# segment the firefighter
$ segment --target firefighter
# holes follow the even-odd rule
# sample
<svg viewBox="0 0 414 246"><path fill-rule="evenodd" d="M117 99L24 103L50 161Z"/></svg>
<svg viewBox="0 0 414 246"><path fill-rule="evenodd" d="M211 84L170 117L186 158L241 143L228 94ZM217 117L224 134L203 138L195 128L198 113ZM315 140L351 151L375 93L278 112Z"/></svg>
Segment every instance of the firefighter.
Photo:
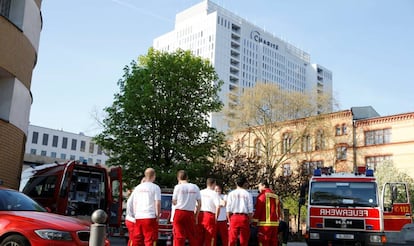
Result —
<svg viewBox="0 0 414 246"><path fill-rule="evenodd" d="M267 181L261 181L258 186L260 192L257 198L254 215L253 216L253 221L258 227L258 238L259 246L263 246L278 245L278 229L281 212L280 202L278 196L270 189Z"/></svg>
<svg viewBox="0 0 414 246"><path fill-rule="evenodd" d="M217 227L217 221L220 211L220 198L219 194L215 192L216 180L212 178L208 178L206 182L206 188L200 191L201 197L201 206L199 215L198 219L199 241L198 245L203 246L215 246Z"/></svg>
<svg viewBox="0 0 414 246"><path fill-rule="evenodd" d="M156 175L154 168L147 168L144 173L145 174L145 178L144 182L137 186L132 193L128 202L132 209L135 219L135 225L133 231L133 245L142 246L140 245L151 246L156 245L158 238L158 221L161 210L161 191L159 186L153 183L155 181Z"/></svg>
<svg viewBox="0 0 414 246"><path fill-rule="evenodd" d="M252 195L243 187L247 187L247 181L245 177L239 177L236 181L237 188L228 194L226 209L229 222L229 242L228 246L236 246L238 237L240 241L240 246L247 246L249 241L250 233L250 221L252 217L253 207L253 202Z"/></svg>
<svg viewBox="0 0 414 246"><path fill-rule="evenodd" d="M197 231L196 226L198 223L198 216L200 209L201 205L201 197L199 187L196 185L188 182L188 178L187 173L183 170L179 170L177 176L178 184L174 188L172 202L175 208L173 220L173 246L184 246L187 238L189 240L190 246L198 246L197 244L198 242L196 232Z"/></svg>
<svg viewBox="0 0 414 246"><path fill-rule="evenodd" d="M217 235L216 239L220 237L221 241L221 246L228 246L228 225L226 211L227 195L223 194L223 191L221 186L216 184L215 191L219 194L220 198L220 211L217 220ZM217 246L218 244L217 240L216 240L216 245Z"/></svg>

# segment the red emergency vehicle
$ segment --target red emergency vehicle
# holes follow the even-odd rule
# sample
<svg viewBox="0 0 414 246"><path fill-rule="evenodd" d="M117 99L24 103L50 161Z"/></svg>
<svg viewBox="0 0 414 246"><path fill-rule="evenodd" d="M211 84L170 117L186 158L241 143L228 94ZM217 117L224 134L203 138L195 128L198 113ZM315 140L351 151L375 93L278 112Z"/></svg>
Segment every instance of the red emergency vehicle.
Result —
<svg viewBox="0 0 414 246"><path fill-rule="evenodd" d="M112 227L118 227L121 225L122 207L122 172L120 167L116 167L109 169L101 166L84 164L73 161L69 161L61 164L57 163L41 165L24 171L22 177L28 179L21 191L45 207L49 209L54 213L82 218L90 221L90 217L93 212L98 209L102 209L108 213L108 225Z"/></svg>
<svg viewBox="0 0 414 246"><path fill-rule="evenodd" d="M378 186L372 170L359 170L366 173L348 174L340 173L336 174L327 172L323 175L320 169L317 169L309 182L307 228L306 236L308 245L312 246L329 245L392 245L392 243L400 243L404 240L399 234L404 225L412 223L412 212L409 200L409 196L407 184L399 182L393 183L386 183L380 193L378 190Z"/></svg>

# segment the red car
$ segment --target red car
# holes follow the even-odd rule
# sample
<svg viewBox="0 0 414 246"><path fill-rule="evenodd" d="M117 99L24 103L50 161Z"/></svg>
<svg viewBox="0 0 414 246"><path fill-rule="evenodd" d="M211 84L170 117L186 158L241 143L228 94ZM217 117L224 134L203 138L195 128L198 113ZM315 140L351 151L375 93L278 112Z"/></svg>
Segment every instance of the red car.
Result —
<svg viewBox="0 0 414 246"><path fill-rule="evenodd" d="M26 195L15 190L0 187L0 245L25 246L48 246L52 245L69 246L84 246L88 245L90 230L90 224L89 222L66 216L50 213L44 208ZM105 245L109 245L108 240Z"/></svg>

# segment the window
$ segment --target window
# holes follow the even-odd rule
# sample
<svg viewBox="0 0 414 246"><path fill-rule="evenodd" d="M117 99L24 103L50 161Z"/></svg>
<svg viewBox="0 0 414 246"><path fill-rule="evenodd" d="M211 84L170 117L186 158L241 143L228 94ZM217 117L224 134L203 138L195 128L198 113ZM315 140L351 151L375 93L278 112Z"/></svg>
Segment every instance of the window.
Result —
<svg viewBox="0 0 414 246"><path fill-rule="evenodd" d="M288 163L287 163L283 165L283 175L286 176L290 176L291 174L291 165Z"/></svg>
<svg viewBox="0 0 414 246"><path fill-rule="evenodd" d="M391 160L391 156L369 156L371 157L366 157L366 165L367 169L371 169L376 170L377 166L382 164L384 161L388 161Z"/></svg>
<svg viewBox="0 0 414 246"><path fill-rule="evenodd" d="M282 152L283 154L288 153L290 152L292 145L291 147L292 143L292 135L289 133L285 133L283 134L282 145Z"/></svg>
<svg viewBox="0 0 414 246"><path fill-rule="evenodd" d="M323 167L323 161L304 161L302 165L304 174L307 175L313 174L314 170L318 169Z"/></svg>
<svg viewBox="0 0 414 246"><path fill-rule="evenodd" d="M321 150L325 149L325 138L323 130L318 130L316 134L315 146L315 150Z"/></svg>
<svg viewBox="0 0 414 246"><path fill-rule="evenodd" d="M32 135L32 142L33 144L37 144L38 142L38 137L39 133L34 131Z"/></svg>
<svg viewBox="0 0 414 246"><path fill-rule="evenodd" d="M71 148L71 150L76 150L77 144L77 140L76 139L72 139Z"/></svg>
<svg viewBox="0 0 414 246"><path fill-rule="evenodd" d="M35 155L36 155L36 149L31 149L30 152L30 154Z"/></svg>
<svg viewBox="0 0 414 246"><path fill-rule="evenodd" d="M336 148L336 156L337 160L346 160L347 158L347 147L345 146L340 146Z"/></svg>
<svg viewBox="0 0 414 246"><path fill-rule="evenodd" d="M80 150L81 152L85 152L86 146L86 142L83 140L81 140L80 146Z"/></svg>
<svg viewBox="0 0 414 246"><path fill-rule="evenodd" d="M79 162L82 163L84 163L82 162L86 159L82 156L79 157Z"/></svg>
<svg viewBox="0 0 414 246"><path fill-rule="evenodd" d="M56 158L57 154L56 152L51 152L51 156L52 158Z"/></svg>
<svg viewBox="0 0 414 246"><path fill-rule="evenodd" d="M52 147L57 147L58 145L58 136L54 135L52 141Z"/></svg>
<svg viewBox="0 0 414 246"><path fill-rule="evenodd" d="M338 124L335 128L335 136L339 136L342 135L341 126L339 125Z"/></svg>
<svg viewBox="0 0 414 246"><path fill-rule="evenodd" d="M48 153L44 150L41 151L41 156L46 156L47 154Z"/></svg>
<svg viewBox="0 0 414 246"><path fill-rule="evenodd" d="M391 129L379 129L381 130L377 130L367 131L365 133L365 145L373 145L390 143L391 133Z"/></svg>
<svg viewBox="0 0 414 246"><path fill-rule="evenodd" d="M68 142L68 138L67 137L63 137L62 142L62 149L67 149Z"/></svg>
<svg viewBox="0 0 414 246"><path fill-rule="evenodd" d="M47 146L48 144L48 139L49 135L45 133L43 135L42 145L43 145Z"/></svg>
<svg viewBox="0 0 414 246"><path fill-rule="evenodd" d="M93 159L92 158L88 158L88 164L93 164Z"/></svg>
<svg viewBox="0 0 414 246"><path fill-rule="evenodd" d="M101 159L97 159L96 162L97 164L101 164Z"/></svg>
<svg viewBox="0 0 414 246"><path fill-rule="evenodd" d="M0 15L5 16L3 17L9 18L10 13L11 1L12 0L0 0Z"/></svg>
<svg viewBox="0 0 414 246"><path fill-rule="evenodd" d="M95 143L91 142L89 144L89 153L94 153L94 144Z"/></svg>
<svg viewBox="0 0 414 246"><path fill-rule="evenodd" d="M261 141L258 139L256 139L254 143L254 155L257 156L261 156Z"/></svg>
<svg viewBox="0 0 414 246"><path fill-rule="evenodd" d="M65 160L66 158L66 154L62 153L61 152L60 158Z"/></svg>
<svg viewBox="0 0 414 246"><path fill-rule="evenodd" d="M70 155L70 160L75 160L76 159L75 155Z"/></svg>
<svg viewBox="0 0 414 246"><path fill-rule="evenodd" d="M99 155L103 154L102 153L102 149L99 145L97 151L98 156Z"/></svg>
<svg viewBox="0 0 414 246"><path fill-rule="evenodd" d="M346 124L342 124L342 134L345 135L347 134L347 128Z"/></svg>
<svg viewBox="0 0 414 246"><path fill-rule="evenodd" d="M309 152L313 150L312 145L312 140L310 135L306 135L302 137L302 151L305 152Z"/></svg>

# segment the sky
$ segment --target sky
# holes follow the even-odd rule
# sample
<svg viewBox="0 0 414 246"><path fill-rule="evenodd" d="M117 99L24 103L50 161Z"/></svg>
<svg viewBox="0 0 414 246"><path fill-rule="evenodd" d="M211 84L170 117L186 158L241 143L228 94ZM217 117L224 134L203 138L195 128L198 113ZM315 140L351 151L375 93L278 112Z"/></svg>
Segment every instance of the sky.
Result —
<svg viewBox="0 0 414 246"><path fill-rule="evenodd" d="M33 99L29 124L93 136L102 130L97 122L104 118L104 108L112 104L115 93L119 92L118 82L124 74L123 68L141 55L145 55L152 45L153 39L173 30L176 13L202 1L198 0L75 0L69 1L43 0L41 9L43 21L37 64L33 72L31 88ZM339 110L349 109L356 106L371 106L382 116L414 112L414 41L414 1L409 0L256 0L212 0L216 3L260 27L310 54L312 63L318 63L333 72L333 94L339 105Z"/></svg>

